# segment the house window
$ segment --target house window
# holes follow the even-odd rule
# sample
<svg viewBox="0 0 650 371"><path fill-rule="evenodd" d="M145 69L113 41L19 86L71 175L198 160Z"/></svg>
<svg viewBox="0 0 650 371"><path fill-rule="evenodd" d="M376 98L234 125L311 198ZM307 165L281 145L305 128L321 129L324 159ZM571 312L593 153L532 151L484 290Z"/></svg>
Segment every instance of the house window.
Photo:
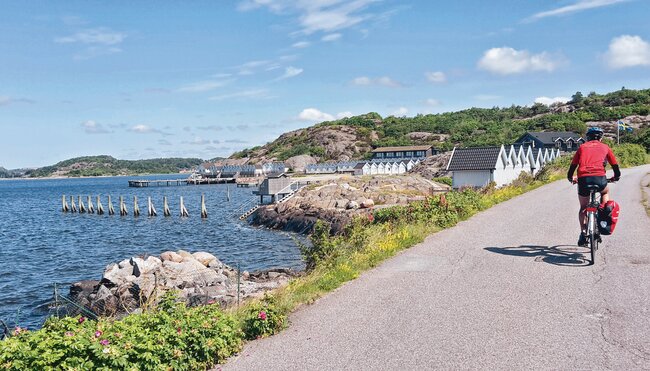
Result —
<svg viewBox="0 0 650 371"><path fill-rule="evenodd" d="M384 157L384 153L377 153L376 156L378 158L382 158Z"/></svg>
<svg viewBox="0 0 650 371"><path fill-rule="evenodd" d="M386 155L387 158L391 158L394 157L394 152L387 152Z"/></svg>
<svg viewBox="0 0 650 371"><path fill-rule="evenodd" d="M406 157L413 157L413 151L407 151L406 153Z"/></svg>
<svg viewBox="0 0 650 371"><path fill-rule="evenodd" d="M416 154L417 157L424 157L424 151L417 151Z"/></svg>
<svg viewBox="0 0 650 371"><path fill-rule="evenodd" d="M557 148L561 148L561 143L560 141L556 141L555 143L555 147Z"/></svg>
<svg viewBox="0 0 650 371"><path fill-rule="evenodd" d="M403 152L396 152L396 157L402 157L403 156Z"/></svg>
<svg viewBox="0 0 650 371"><path fill-rule="evenodd" d="M572 149L573 142L571 141L567 141L566 144L566 148L568 149Z"/></svg>

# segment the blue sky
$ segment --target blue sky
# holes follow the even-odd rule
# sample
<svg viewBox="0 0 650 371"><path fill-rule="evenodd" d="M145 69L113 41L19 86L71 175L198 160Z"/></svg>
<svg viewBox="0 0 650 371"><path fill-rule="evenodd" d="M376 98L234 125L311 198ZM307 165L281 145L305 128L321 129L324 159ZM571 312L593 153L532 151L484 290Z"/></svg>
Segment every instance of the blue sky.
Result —
<svg viewBox="0 0 650 371"><path fill-rule="evenodd" d="M80 155L109 154L122 159L181 156L207 158L230 155L233 151L266 143L282 133L328 119L373 111L384 115L409 116L478 107L521 105L565 99L577 91L607 92L621 88L650 88L650 0L476 1L318 0L166 1L65 1L4 1L0 5L0 165L9 168L42 166Z"/></svg>

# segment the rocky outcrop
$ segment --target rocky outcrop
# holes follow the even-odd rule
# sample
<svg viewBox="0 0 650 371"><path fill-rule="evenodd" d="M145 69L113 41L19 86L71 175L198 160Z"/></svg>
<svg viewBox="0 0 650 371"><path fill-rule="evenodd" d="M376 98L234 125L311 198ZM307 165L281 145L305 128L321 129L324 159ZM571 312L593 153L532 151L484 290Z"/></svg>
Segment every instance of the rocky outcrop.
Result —
<svg viewBox="0 0 650 371"><path fill-rule="evenodd" d="M604 130L605 136L612 139L616 139L617 133L617 124L618 120L613 121L589 121L584 123L589 127L597 126ZM633 115L620 119L631 127L636 130L650 127L650 115L645 116L639 115Z"/></svg>
<svg viewBox="0 0 650 371"><path fill-rule="evenodd" d="M369 179L362 177L342 177L335 183L317 183L303 189L287 202L263 206L254 213L251 220L252 224L272 228L309 234L317 220L322 220L330 223L332 233L342 232L346 225L356 216L370 214L374 208L405 204L415 200L420 200L438 190L447 188L416 175L404 175L402 176L376 176Z"/></svg>
<svg viewBox="0 0 650 371"><path fill-rule="evenodd" d="M295 172L303 172L308 165L318 163L317 159L311 156L307 155L300 155L291 157L284 161L285 165L291 169Z"/></svg>
<svg viewBox="0 0 650 371"><path fill-rule="evenodd" d="M178 290L180 298L190 305L195 305L216 302L226 307L236 301L238 296L237 271L221 262L217 257L206 252L191 253L180 250L176 252L168 251L163 253L158 257L134 257L106 267L101 280L97 281L80 281L71 286L69 296L72 300L100 315L106 316L121 315L133 312L139 308L155 304L164 293L170 290ZM281 268L252 273L243 272L239 278L239 299L261 296L265 292L288 283L289 279L298 274L290 270Z"/></svg>
<svg viewBox="0 0 650 371"><path fill-rule="evenodd" d="M440 177L448 176L448 172L445 170L448 164L451 156L451 152L446 152L440 154L429 157L419 164L414 167L411 172L420 175L425 178L430 179Z"/></svg>

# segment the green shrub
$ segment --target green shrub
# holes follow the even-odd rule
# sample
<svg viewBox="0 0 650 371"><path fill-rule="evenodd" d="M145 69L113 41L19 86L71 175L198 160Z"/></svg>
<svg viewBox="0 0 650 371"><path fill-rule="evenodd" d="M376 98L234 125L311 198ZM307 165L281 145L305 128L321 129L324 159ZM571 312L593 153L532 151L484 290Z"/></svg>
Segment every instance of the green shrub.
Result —
<svg viewBox="0 0 650 371"><path fill-rule="evenodd" d="M275 334L281 330L286 326L286 316L277 306L275 298L270 295L266 295L261 301L252 304L247 307L244 313L243 325L243 329L246 339L255 339Z"/></svg>
<svg viewBox="0 0 650 371"><path fill-rule="evenodd" d="M452 186L452 181L454 180L450 177L435 177L437 178L433 178L432 181L448 185L448 186Z"/></svg>
<svg viewBox="0 0 650 371"><path fill-rule="evenodd" d="M626 144L617 145L612 148L615 155L621 167L629 167L642 165L646 163L646 153L645 149L641 145L635 144L630 144L626 143Z"/></svg>
<svg viewBox="0 0 650 371"><path fill-rule="evenodd" d="M234 354L241 348L243 335L234 317L223 313L217 305L209 305L187 309L184 303L176 302L174 295L167 295L156 310L126 317L121 320L103 319L95 321L80 317L50 318L39 331L27 331L0 342L0 368L11 370L37 370L50 369L105 370L124 369L157 370L161 369L182 370L206 369Z"/></svg>

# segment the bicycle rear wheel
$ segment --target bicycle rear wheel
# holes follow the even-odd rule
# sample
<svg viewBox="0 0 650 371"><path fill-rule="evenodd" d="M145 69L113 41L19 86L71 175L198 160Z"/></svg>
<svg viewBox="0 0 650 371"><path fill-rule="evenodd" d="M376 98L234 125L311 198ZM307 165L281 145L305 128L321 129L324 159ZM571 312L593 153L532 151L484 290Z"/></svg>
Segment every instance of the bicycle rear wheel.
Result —
<svg viewBox="0 0 650 371"><path fill-rule="evenodd" d="M595 257L598 246L598 238L596 234L596 219L594 214L590 212L588 220L589 221L588 230L588 240L590 249L591 261L591 265L595 264Z"/></svg>

